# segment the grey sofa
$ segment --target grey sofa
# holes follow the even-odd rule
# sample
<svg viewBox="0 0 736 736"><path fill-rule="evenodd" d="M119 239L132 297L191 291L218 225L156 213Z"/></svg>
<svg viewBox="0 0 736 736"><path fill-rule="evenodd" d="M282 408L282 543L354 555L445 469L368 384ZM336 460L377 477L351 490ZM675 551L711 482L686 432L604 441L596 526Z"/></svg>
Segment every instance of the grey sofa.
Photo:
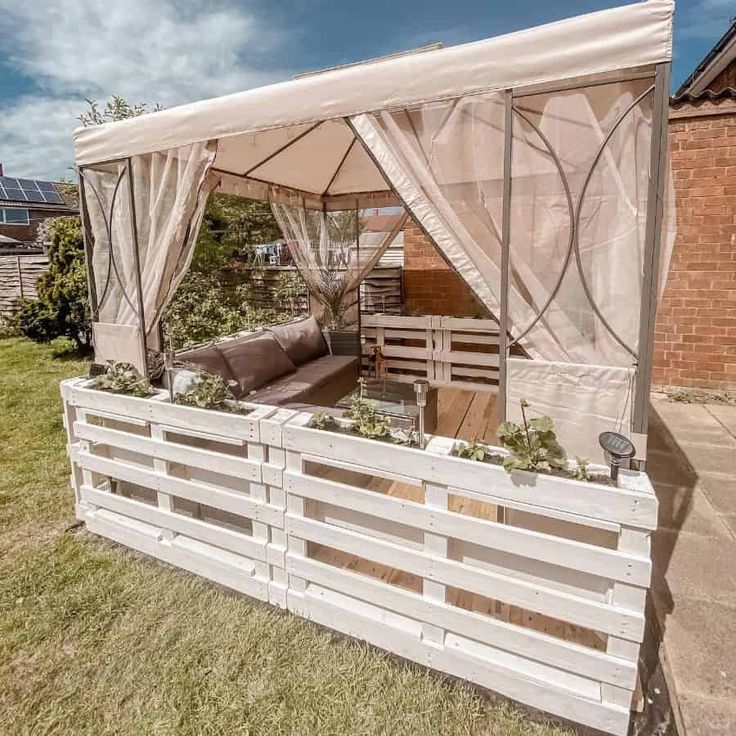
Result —
<svg viewBox="0 0 736 736"><path fill-rule="evenodd" d="M331 355L319 326L313 317L265 329L245 336L228 339L177 354L177 361L180 366L199 369L221 376L226 382L233 382L233 392L238 399L271 405L300 408L306 405L331 406L354 388L359 374L359 356Z"/></svg>

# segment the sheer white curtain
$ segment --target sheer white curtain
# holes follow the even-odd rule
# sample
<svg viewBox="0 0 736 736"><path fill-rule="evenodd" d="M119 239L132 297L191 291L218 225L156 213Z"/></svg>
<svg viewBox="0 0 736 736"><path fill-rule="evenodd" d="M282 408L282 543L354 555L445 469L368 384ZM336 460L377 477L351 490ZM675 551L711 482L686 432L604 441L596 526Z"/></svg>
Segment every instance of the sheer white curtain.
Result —
<svg viewBox="0 0 736 736"><path fill-rule="evenodd" d="M324 317L331 327L341 328L352 305L350 299L357 299L357 290L360 284L373 269L405 223L407 215L397 218L390 230L384 233L382 238L375 238L375 233L367 234L362 232L366 213L358 209L329 212L322 210L307 209L297 196L291 202L271 201L271 208L284 237L295 265L307 285L310 295L325 308Z"/></svg>
<svg viewBox="0 0 736 736"><path fill-rule="evenodd" d="M360 115L350 119L356 131L411 212L451 263L491 312L498 317L501 292L501 235L504 129L504 94L488 93L454 100L428 104L415 109ZM541 289L533 269L522 267L523 290L518 290L512 281L509 296L510 329L526 323L534 318L525 293L539 294ZM525 340L524 347L534 357L565 360L567 356L554 331L541 325L532 339Z"/></svg>
<svg viewBox="0 0 736 736"><path fill-rule="evenodd" d="M124 161L87 168L83 171L87 209L94 245L92 259L99 311L96 317L100 323L138 328L139 324L135 242L132 225L135 218L142 300L148 348L158 348L158 324L162 314L188 268L209 194L217 183L217 178L209 174L216 152L216 142L210 141L132 158L132 180L134 200L131 204L127 167ZM104 360L107 349L99 340L95 344L97 359ZM107 327L105 343L114 341L115 330ZM131 334L129 329L119 331L121 336Z"/></svg>

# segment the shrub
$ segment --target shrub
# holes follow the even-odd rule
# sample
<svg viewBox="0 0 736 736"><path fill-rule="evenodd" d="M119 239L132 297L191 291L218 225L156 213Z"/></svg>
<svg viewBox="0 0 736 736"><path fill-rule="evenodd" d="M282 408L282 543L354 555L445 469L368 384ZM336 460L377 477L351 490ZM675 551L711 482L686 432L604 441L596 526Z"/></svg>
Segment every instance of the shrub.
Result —
<svg viewBox="0 0 736 736"><path fill-rule="evenodd" d="M390 423L390 419L379 414L375 402L361 398L357 396L352 399L350 409L346 412L345 416L354 422L353 430L362 436L371 439L377 439L385 437L389 434Z"/></svg>
<svg viewBox="0 0 736 736"><path fill-rule="evenodd" d="M89 320L89 308L84 250L80 220L76 217L54 218L48 226L49 245L48 249L49 269L38 278L37 299L24 301L12 324L24 335L37 342L44 343L59 337L67 337L73 341L78 350L87 349L91 343L91 330Z"/></svg>

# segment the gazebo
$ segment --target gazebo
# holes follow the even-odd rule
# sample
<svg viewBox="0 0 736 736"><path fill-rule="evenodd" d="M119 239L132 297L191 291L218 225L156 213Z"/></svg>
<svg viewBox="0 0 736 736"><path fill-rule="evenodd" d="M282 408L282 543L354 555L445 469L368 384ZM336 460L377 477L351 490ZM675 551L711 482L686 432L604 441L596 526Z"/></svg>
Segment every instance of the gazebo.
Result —
<svg viewBox="0 0 736 736"><path fill-rule="evenodd" d="M208 196L215 190L269 202L312 295L324 295L323 258L332 214L365 208L402 207L493 316L496 333L479 365L494 365L498 418L518 419L521 398L554 420L567 453L601 461L598 432L613 429L631 437L644 461L655 311L672 244L666 145L673 2L652 0L447 49L431 49L302 76L294 80L74 132L86 246L96 360L126 360L145 373L150 352L160 351L161 316L189 266ZM427 665L465 678L559 715L622 735L628 727L650 570L649 535L656 526L656 500L644 473L625 470L613 487L529 473L529 478L456 457L456 440L437 436L419 450L335 433L327 442L306 412L261 403L241 417L170 404L165 391L143 399L102 393L78 379L63 385L78 513L91 530ZM354 291L384 251L393 232L343 263L343 292ZM434 345L423 359L430 382L449 386L457 374L436 366L452 360L452 345ZM448 322L391 322L392 329L431 332L453 326ZM466 382L482 373L466 366ZM484 343L482 330L467 342Z"/></svg>

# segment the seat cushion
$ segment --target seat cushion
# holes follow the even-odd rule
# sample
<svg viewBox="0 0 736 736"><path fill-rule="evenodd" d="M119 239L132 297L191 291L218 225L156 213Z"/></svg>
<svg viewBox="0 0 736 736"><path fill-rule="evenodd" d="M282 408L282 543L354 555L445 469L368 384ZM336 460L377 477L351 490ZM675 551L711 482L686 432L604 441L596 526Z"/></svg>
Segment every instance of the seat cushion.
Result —
<svg viewBox="0 0 736 736"><path fill-rule="evenodd" d="M234 377L224 356L215 343L208 346L181 353L177 355L176 362L177 365L192 369L198 369L208 373L220 376L227 383L232 381Z"/></svg>
<svg viewBox="0 0 736 736"><path fill-rule="evenodd" d="M319 325L314 316L305 319L267 328L274 336L296 367L317 359L328 354L328 348Z"/></svg>
<svg viewBox="0 0 736 736"><path fill-rule="evenodd" d="M263 385L294 372L296 367L274 337L265 331L257 334L223 342L218 346L237 384L234 390L237 398L242 398Z"/></svg>
<svg viewBox="0 0 736 736"><path fill-rule="evenodd" d="M358 359L351 356L336 356L328 355L301 366L293 373L261 388L249 396L247 400L276 406L294 402L317 403L328 405L333 404L348 393L354 388L358 372Z"/></svg>

